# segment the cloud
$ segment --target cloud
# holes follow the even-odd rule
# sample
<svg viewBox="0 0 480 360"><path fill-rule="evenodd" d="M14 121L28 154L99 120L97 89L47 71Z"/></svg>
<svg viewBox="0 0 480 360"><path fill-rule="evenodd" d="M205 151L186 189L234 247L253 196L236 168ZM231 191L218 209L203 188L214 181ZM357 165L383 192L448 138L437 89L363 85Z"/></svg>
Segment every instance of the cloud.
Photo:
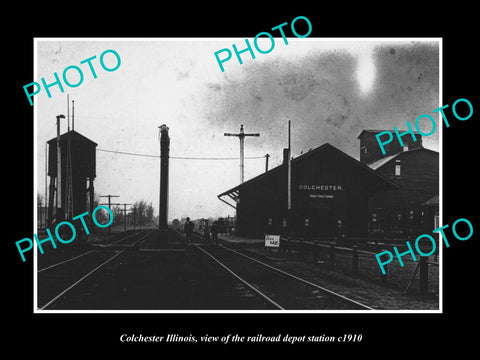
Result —
<svg viewBox="0 0 480 360"><path fill-rule="evenodd" d="M243 123L246 132L260 132L260 138L249 138L245 143L245 156L262 156L270 153L269 168L282 162L282 149L287 143L287 121L292 120L292 147L294 156L327 142L358 158L358 134L364 129L405 128L405 121L413 122L418 115L430 112L438 106L438 45L392 41L372 43L361 49L347 48L348 44L339 42L341 50L331 43L313 40L304 42L299 41L265 56L240 64L223 74L214 64L202 62L196 54L207 53L211 61L212 44L193 42L160 42L156 44L130 42L116 42L110 45L122 55L122 66L117 73L94 80L89 88L85 83L70 97L76 101L76 130L100 144L99 148L154 154L158 153L158 125L165 123L170 127L171 156L218 157L238 157L239 139L222 136L224 132L237 132ZM204 161L171 159L170 216L180 217L188 213L193 217L232 214L232 210L217 199L216 195L238 184L239 161ZM96 192L113 191L129 202L142 198L158 201L158 163L156 159L97 153ZM39 76L47 76L81 60L104 51L106 44L102 42L64 41L58 42L42 42L39 48ZM65 107L65 93L39 103L39 127L38 188L43 190L43 143L55 135L55 124L50 120ZM369 91L362 92L358 80L359 59L373 62L374 78ZM261 158L245 161L245 178L249 179L265 170L265 160ZM436 133L426 139L438 140ZM372 63L362 63L367 71Z"/></svg>
<svg viewBox="0 0 480 360"><path fill-rule="evenodd" d="M275 59L257 64L253 63L236 76L231 76L218 87L207 86L204 98L208 103L204 118L214 127L238 128L242 124L251 131L260 132L263 140L250 145L272 150L277 153L284 144L287 120L292 120L295 137L292 144L298 148L305 142L307 147L315 147L326 141L334 141L325 132L322 124L338 126L347 121L352 112L349 108L355 101L347 98L356 96L356 86L353 74L356 66L354 57L344 53L329 52L318 56L311 55L297 62Z"/></svg>
<svg viewBox="0 0 480 360"><path fill-rule="evenodd" d="M189 77L189 73L188 71L182 72L183 71L178 71L177 76L177 80L181 80L185 79Z"/></svg>
<svg viewBox="0 0 480 360"><path fill-rule="evenodd" d="M335 128L340 128L345 122L347 118L347 116L346 115L338 114L331 114L326 118L325 122Z"/></svg>
<svg viewBox="0 0 480 360"><path fill-rule="evenodd" d="M207 88L208 88L214 91L219 91L221 90L221 86L219 84L215 83L208 83L206 84Z"/></svg>
<svg viewBox="0 0 480 360"><path fill-rule="evenodd" d="M238 128L241 123L250 131L260 132L263 140L248 145L252 151L263 149L279 153L284 145L287 120L292 120L292 144L299 152L329 142L353 156L358 157L357 135L365 128L405 128L405 120L413 121L419 115L435 109L438 102L438 47L431 44L413 43L377 45L372 55L376 72L374 84L367 94L361 92L356 73L358 66L359 57L347 51L312 51L300 58L290 61L279 58L242 65L242 71L228 77L221 83L207 86L204 96L206 103L204 117L210 126L222 128Z"/></svg>

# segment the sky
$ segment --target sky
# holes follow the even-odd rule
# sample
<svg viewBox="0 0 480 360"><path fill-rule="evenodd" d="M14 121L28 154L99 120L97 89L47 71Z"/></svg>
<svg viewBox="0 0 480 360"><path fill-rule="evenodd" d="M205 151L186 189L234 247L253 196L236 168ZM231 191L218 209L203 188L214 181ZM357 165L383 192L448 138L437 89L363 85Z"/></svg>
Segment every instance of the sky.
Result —
<svg viewBox="0 0 480 360"><path fill-rule="evenodd" d="M265 155L270 154L269 169L282 162L282 149L287 146L288 120L292 123L292 153L293 157L328 142L354 158L359 159L359 133L364 129L406 129L405 121L414 122L416 118L440 106L440 47L437 39L358 39L288 38L288 45L276 37L274 49L268 55L256 52L253 60L247 52L242 55L243 65L234 58L224 63L225 72L220 71L213 52L236 45L240 49L244 48L245 38L166 39L54 39L36 38L35 82L44 77L47 84L54 81L54 71L61 77L66 66L77 65L83 70L84 80L78 87L72 88L65 85L63 94L56 85L50 88L51 98L42 90L34 99L36 142L36 192L45 195L45 142L56 136L56 115L67 114L67 94L75 103L75 130L98 144L95 190L98 195L119 195L118 203L132 203L139 200L151 201L158 215L159 187L159 158L108 152L104 150L159 156L159 126L165 124L169 127L170 157L169 220L188 216L195 218L234 215L234 210L217 199L217 195L239 184L239 138L223 136L225 132L238 133L241 123L247 133L260 133L259 137L245 138L245 181L265 171ZM107 49L114 49L122 60L117 70L109 72L102 69L99 62L100 55ZM439 129L433 135L422 138L425 148L439 151ZM92 56L97 78L93 78L87 64L79 64ZM116 66L115 56L108 52L104 58L107 67ZM68 78L71 83L79 82L74 71L68 71ZM177 159L173 157L200 158L230 158L226 160ZM62 120L61 134L67 130L66 120ZM270 45L259 43L263 50ZM431 128L425 124L424 130L428 133Z"/></svg>

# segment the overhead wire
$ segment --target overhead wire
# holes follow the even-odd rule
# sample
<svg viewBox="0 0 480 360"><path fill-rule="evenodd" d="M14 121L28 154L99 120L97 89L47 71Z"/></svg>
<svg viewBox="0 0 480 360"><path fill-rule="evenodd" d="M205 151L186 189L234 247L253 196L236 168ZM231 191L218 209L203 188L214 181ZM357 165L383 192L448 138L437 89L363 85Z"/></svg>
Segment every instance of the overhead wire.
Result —
<svg viewBox="0 0 480 360"><path fill-rule="evenodd" d="M173 156L169 156L170 159L189 160L239 160L239 157L187 157ZM97 151L113 153L118 154L136 156L147 157L160 158L160 155L144 154L129 152L110 150L106 149L102 149L96 148ZM261 159L265 158L265 154L264 156L259 156L245 157L245 159Z"/></svg>

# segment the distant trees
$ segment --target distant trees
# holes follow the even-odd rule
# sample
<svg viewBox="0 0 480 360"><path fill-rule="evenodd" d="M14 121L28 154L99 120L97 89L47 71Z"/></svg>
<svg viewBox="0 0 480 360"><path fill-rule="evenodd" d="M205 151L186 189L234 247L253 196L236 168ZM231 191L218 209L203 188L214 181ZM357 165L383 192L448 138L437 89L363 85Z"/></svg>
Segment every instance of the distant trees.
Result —
<svg viewBox="0 0 480 360"><path fill-rule="evenodd" d="M123 224L124 220L124 208L118 205L113 205L115 206L112 206L111 210L113 214L113 223L116 224Z"/></svg>
<svg viewBox="0 0 480 360"><path fill-rule="evenodd" d="M94 192L93 206L92 208L94 209L99 205L100 201L98 193ZM91 197L87 196L86 201L86 210L89 211L90 207L90 198Z"/></svg>
<svg viewBox="0 0 480 360"><path fill-rule="evenodd" d="M97 221L102 224L106 223L110 220L108 212L103 209L99 210L101 211L97 211L95 216ZM92 208L94 209L98 207L101 202L98 193L94 192L93 206ZM87 196L86 203L86 211L90 212L90 198L91 197ZM89 213L89 218L93 215ZM114 215L114 222L115 220L115 213L113 213Z"/></svg>
<svg viewBox="0 0 480 360"><path fill-rule="evenodd" d="M153 222L153 211L154 211L151 201L148 205L147 202L143 200L140 200L135 202L132 207L132 211L134 211L136 216L136 222L138 225L142 225L149 224Z"/></svg>
<svg viewBox="0 0 480 360"><path fill-rule="evenodd" d="M44 206L45 206L44 201L44 196L41 194L37 193L37 204L39 207Z"/></svg>
<svg viewBox="0 0 480 360"><path fill-rule="evenodd" d="M113 214L113 224L119 225L124 224L124 220L126 220L127 224L131 225L135 224L141 226L150 224L154 222L154 209L151 202L149 203L142 199L137 201L132 205L126 205L126 215L124 205L112 205L111 210ZM94 208L98 206L99 202L98 194L95 194Z"/></svg>
<svg viewBox="0 0 480 360"><path fill-rule="evenodd" d="M38 193L37 194L37 226L40 227L46 227L46 205L45 201L44 196Z"/></svg>

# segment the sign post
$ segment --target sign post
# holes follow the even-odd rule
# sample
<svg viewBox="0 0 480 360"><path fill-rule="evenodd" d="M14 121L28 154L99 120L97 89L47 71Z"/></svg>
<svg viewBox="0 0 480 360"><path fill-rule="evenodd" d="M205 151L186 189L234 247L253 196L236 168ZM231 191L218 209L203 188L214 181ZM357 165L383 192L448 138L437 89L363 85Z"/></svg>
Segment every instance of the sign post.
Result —
<svg viewBox="0 0 480 360"><path fill-rule="evenodd" d="M265 246L266 250L271 247L279 248L280 246L280 235L272 235L266 234L265 237Z"/></svg>

